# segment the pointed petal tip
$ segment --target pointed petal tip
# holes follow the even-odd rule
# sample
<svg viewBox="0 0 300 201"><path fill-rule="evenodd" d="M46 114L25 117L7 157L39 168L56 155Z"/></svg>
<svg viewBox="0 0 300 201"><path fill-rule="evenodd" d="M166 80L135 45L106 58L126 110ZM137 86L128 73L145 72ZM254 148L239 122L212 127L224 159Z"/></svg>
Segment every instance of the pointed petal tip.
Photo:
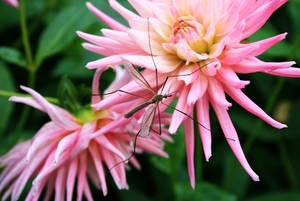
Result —
<svg viewBox="0 0 300 201"><path fill-rule="evenodd" d="M207 162L209 162L209 160L212 155L211 154L206 156L205 155L206 161Z"/></svg>
<svg viewBox="0 0 300 201"><path fill-rule="evenodd" d="M195 182L191 182L191 186L193 189L194 191L195 189Z"/></svg>
<svg viewBox="0 0 300 201"><path fill-rule="evenodd" d="M278 125L274 125L272 126L278 129L288 128L289 127L285 124L279 123Z"/></svg>
<svg viewBox="0 0 300 201"><path fill-rule="evenodd" d="M108 192L107 193L107 188L105 191L103 188L102 192L103 190L103 196L106 196Z"/></svg>
<svg viewBox="0 0 300 201"><path fill-rule="evenodd" d="M93 69L97 68L94 63L95 62L88 62L85 67L87 67L89 69Z"/></svg>
<svg viewBox="0 0 300 201"><path fill-rule="evenodd" d="M80 37L83 33L84 32L82 32L78 30L79 31L75 31L78 36Z"/></svg>
<svg viewBox="0 0 300 201"><path fill-rule="evenodd" d="M255 182L259 182L260 180L258 175L254 176L256 177L252 177L252 178Z"/></svg>
<svg viewBox="0 0 300 201"><path fill-rule="evenodd" d="M89 7L93 7L93 4L90 2L86 2L86 7L91 8Z"/></svg>
<svg viewBox="0 0 300 201"><path fill-rule="evenodd" d="M14 102L15 98L14 96L11 97L7 100L10 101Z"/></svg>
<svg viewBox="0 0 300 201"><path fill-rule="evenodd" d="M28 88L27 87L23 85L20 85L20 88L24 90Z"/></svg>

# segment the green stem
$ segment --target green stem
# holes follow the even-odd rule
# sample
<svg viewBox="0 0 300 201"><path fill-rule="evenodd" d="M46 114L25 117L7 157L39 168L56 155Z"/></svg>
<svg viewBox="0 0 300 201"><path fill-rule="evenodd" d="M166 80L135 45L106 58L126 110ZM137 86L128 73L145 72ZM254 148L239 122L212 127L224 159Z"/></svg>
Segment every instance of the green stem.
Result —
<svg viewBox="0 0 300 201"><path fill-rule="evenodd" d="M277 100L280 93L283 87L286 80L285 78L281 77L280 77L274 90L270 97L264 110L266 113L270 113L275 104L276 99ZM259 132L262 128L264 124L264 122L260 119L258 119L256 123L255 127L250 135L247 140L244 147L244 153L247 154L251 148Z"/></svg>
<svg viewBox="0 0 300 201"><path fill-rule="evenodd" d="M27 67L29 71L31 71L33 67L33 60L31 48L29 40L27 27L26 20L25 5L24 0L20 0L20 24L22 36L22 39L25 53L27 61Z"/></svg>
<svg viewBox="0 0 300 201"><path fill-rule="evenodd" d="M264 111L266 111L266 113L270 113L271 110L274 106L275 102L277 99L282 89L286 79L281 77L280 77L274 90L273 91L273 92L268 100L266 107L265 106ZM250 134L247 139L244 148L244 152L246 156L248 152L251 148L254 142L257 137L259 132L262 128L264 124L262 120L260 119L258 119L254 127L254 128ZM232 182L236 176L236 174L240 165L237 160L233 165L231 171L230 169L229 175L223 184L223 188L226 190L230 187Z"/></svg>
<svg viewBox="0 0 300 201"><path fill-rule="evenodd" d="M29 74L27 87L34 88L35 84L36 72L37 68L34 64L32 54L28 32L28 27L26 21L25 3L24 1L26 0L20 0L20 8L19 6L20 12L20 24L22 41L24 48L25 53L27 62L26 69L27 69ZM14 131L14 141L18 141L21 132L28 118L30 107L26 106L25 106L22 111L17 125Z"/></svg>
<svg viewBox="0 0 300 201"><path fill-rule="evenodd" d="M0 90L0 96L4 97L8 97L8 98L12 96L25 97L32 97L31 95L19 93L4 91L5 90ZM59 104L59 100L55 98L49 97L44 97L47 101L53 104L59 105L57 104Z"/></svg>
<svg viewBox="0 0 300 201"><path fill-rule="evenodd" d="M286 170L282 172L284 172L287 174L287 178L289 182L292 189L296 191L299 191L299 184L297 180L297 177L294 171L291 163L290 162L286 148L285 143L284 145L283 139L281 139L277 141L277 145L279 150L281 160L284 168ZM281 136L280 134L279 136Z"/></svg>

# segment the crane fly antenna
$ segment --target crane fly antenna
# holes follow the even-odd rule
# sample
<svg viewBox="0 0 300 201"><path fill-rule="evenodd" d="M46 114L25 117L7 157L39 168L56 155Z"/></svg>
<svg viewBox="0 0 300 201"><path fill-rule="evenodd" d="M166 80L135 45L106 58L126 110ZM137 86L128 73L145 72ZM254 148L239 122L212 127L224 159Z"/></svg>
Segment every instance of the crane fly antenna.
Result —
<svg viewBox="0 0 300 201"><path fill-rule="evenodd" d="M147 18L148 26L148 37L149 49L152 60L155 68L156 82L156 89L154 90L142 74L130 61L123 59L122 62L126 70L131 78L141 87L150 91L154 96L148 101L139 105L128 112L124 116L125 118L129 118L133 116L137 112L146 107L149 106L144 113L142 119L141 128L135 136L134 143L134 148L133 152L129 158L114 165L110 170L120 163L127 162L132 158L135 153L136 147L137 138L140 134L141 137L147 137L151 130L161 135L161 124L159 104L164 98L172 97L172 94L158 94L158 76L157 67L153 55L151 46L150 33L149 18ZM152 129L154 118L155 118L156 110L158 110L159 126L159 132Z"/></svg>
<svg viewBox="0 0 300 201"><path fill-rule="evenodd" d="M207 63L202 66L201 66L197 69L190 73L177 75L173 75L167 76L165 80L163 85L161 86L163 86L161 91L163 91L164 88L169 78L176 77L185 76L189 76L195 73L203 68L208 65L214 62L212 61Z"/></svg>
<svg viewBox="0 0 300 201"><path fill-rule="evenodd" d="M147 21L148 27L147 25L148 33L148 44L151 57L153 63L155 68L156 80L156 92L158 92L158 75L157 68L156 64L154 60L153 53L151 45L151 41L150 30L150 25L149 18L148 16Z"/></svg>

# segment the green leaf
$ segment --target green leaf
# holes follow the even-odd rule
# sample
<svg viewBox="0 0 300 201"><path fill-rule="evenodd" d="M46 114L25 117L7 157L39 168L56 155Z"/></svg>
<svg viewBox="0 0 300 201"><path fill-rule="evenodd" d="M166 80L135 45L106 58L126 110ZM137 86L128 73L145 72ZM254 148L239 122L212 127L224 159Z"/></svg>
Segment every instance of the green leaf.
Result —
<svg viewBox="0 0 300 201"><path fill-rule="evenodd" d="M0 58L1 58L5 61L16 65L21 67L25 68L26 64L26 61L22 53L15 49L8 47L0 47Z"/></svg>
<svg viewBox="0 0 300 201"><path fill-rule="evenodd" d="M223 191L214 185L207 183L197 183L195 189L192 189L189 184L185 184L179 183L175 186L176 201L233 201L237 200L235 196L229 194Z"/></svg>
<svg viewBox="0 0 300 201"><path fill-rule="evenodd" d="M78 41L78 45L74 45L78 48L73 48L71 46L67 46L73 49L72 50L67 52L67 53L63 58L59 60L52 73L55 77L60 77L66 75L71 78L74 79L89 79L93 78L94 70L90 70L85 67L86 64L91 61L96 60L100 58L100 56L87 51L83 50L80 44L83 40ZM77 40L74 41L77 43Z"/></svg>
<svg viewBox="0 0 300 201"><path fill-rule="evenodd" d="M73 41L73 39L77 37L76 30L83 30L90 26L93 22L93 16L88 10L83 2L80 2L64 10L57 14L53 21L44 31L39 42L36 61L39 64L46 58L60 51L68 45Z"/></svg>
<svg viewBox="0 0 300 201"><path fill-rule="evenodd" d="M75 112L79 110L81 107L81 106L78 99L78 92L72 81L66 76L63 76L60 81L59 83L57 96L58 96L59 101L63 108L66 109L71 112Z"/></svg>
<svg viewBox="0 0 300 201"><path fill-rule="evenodd" d="M278 80L277 78L264 73L255 73L248 76L250 76L251 84L254 86L247 86L248 88L244 91L248 90L247 92L252 89L251 93L253 98L253 95L258 95L258 94L264 98L264 100L267 100L270 96L270 90L271 92L274 88L274 82L278 82ZM256 90L254 94L253 91L254 90ZM253 88L255 86L257 87L254 89ZM246 94L251 94L249 93L248 93Z"/></svg>
<svg viewBox="0 0 300 201"><path fill-rule="evenodd" d="M299 32L300 30L299 22L300 14L299 10L300 2L299 0L292 0L294 1L289 1L287 5L287 7L289 11L289 12L286 13L290 15L291 15L291 22L289 22L289 25L294 28L292 29L296 31L294 32ZM296 34L294 34L298 37L300 35Z"/></svg>
<svg viewBox="0 0 300 201"><path fill-rule="evenodd" d="M0 136L6 127L10 118L9 118L12 112L14 103L9 102L7 97L0 97L0 112L1 110L0 117ZM0 61L0 88L1 90L10 91L15 91L15 85L13 81L12 77L10 73L7 69L7 67L4 63Z"/></svg>
<svg viewBox="0 0 300 201"><path fill-rule="evenodd" d="M120 200L125 201L141 200L144 201L151 201L151 200L147 195L135 188L129 188L131 189L127 191L125 190L120 190L118 191L118 195L120 195Z"/></svg>
<svg viewBox="0 0 300 201"><path fill-rule="evenodd" d="M247 201L299 201L300 196L300 192L279 192L281 193L271 192L273 193L268 193L263 195L257 196L257 197L246 200Z"/></svg>
<svg viewBox="0 0 300 201"><path fill-rule="evenodd" d="M259 119L260 118L255 116L251 114L249 114L245 109L244 112L246 114L241 114L241 112L239 111L232 111L234 110L230 111L230 116L234 124L237 129L242 131L246 133L247 135L252 134L253 130L256 125L256 124ZM270 124L265 124L264 127L263 125L259 131L259 134L257 135L257 139L261 139L265 141L276 141L280 139L281 139L282 136L280 136L276 129L269 125Z"/></svg>
<svg viewBox="0 0 300 201"><path fill-rule="evenodd" d="M287 123L288 127L288 131L290 132L285 132L283 136L285 138L295 139L299 139L300 138L299 133L299 123L300 105L300 100L298 99L293 101L291 107L289 112L288 110L288 121Z"/></svg>
<svg viewBox="0 0 300 201"><path fill-rule="evenodd" d="M179 174L179 172L183 163L183 161L185 154L185 147L184 132L182 127L181 125L175 135L172 135L174 142L175 143L172 143L166 142L165 147L165 151L169 154L169 158L164 158L157 156L151 156L151 161L153 164L155 166L163 172L169 175L171 177L176 179Z"/></svg>
<svg viewBox="0 0 300 201"><path fill-rule="evenodd" d="M249 176L246 172L242 167L240 163L239 162L237 166L237 160L235 156L232 152L227 151L225 157L224 155L225 166L224 171L225 169L224 179L227 183L225 185L226 190L230 192L234 192L235 194L239 196L243 196L246 190L247 188L248 190L249 183L251 180Z"/></svg>

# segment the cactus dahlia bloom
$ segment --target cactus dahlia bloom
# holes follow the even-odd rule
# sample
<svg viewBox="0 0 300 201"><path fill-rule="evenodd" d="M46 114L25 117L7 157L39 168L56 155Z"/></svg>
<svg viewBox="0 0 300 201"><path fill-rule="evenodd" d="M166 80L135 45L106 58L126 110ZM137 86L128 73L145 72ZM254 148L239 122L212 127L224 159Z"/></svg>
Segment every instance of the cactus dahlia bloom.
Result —
<svg viewBox="0 0 300 201"><path fill-rule="evenodd" d="M35 135L33 139L24 142L17 145L9 152L0 158L0 167L5 167L3 171L0 175L0 191L2 195L2 200L7 200L10 195L12 200L17 200L24 188L26 183L33 179L32 186L27 196L26 200L39 200L43 190L45 190L44 200L49 200L55 190L55 200L59 201L64 200L72 200L72 196L76 194L77 200L82 200L84 195L87 200L93 200L89 187L88 180L89 180L106 195L107 193L107 188L104 169L106 165L114 181L119 189L129 188L126 182L125 164L121 162L127 159L133 152L132 139L138 131L139 126L135 122L131 122L126 119L120 118L118 113L111 108L95 111L91 108L86 108L78 113L75 118L67 111L46 101L40 94L29 88L22 86L21 88L33 96L33 98L17 97L10 97L11 101L27 104L48 114L51 120L42 127ZM140 151L144 150L167 158L167 154L162 150L163 144L155 133L154 138L139 138L136 142L136 149ZM99 69L95 75L93 92L98 94L98 80L102 70ZM139 164L134 157L130 161L136 168L140 168ZM100 96L93 96L93 103L100 101ZM160 137L170 140L170 137L163 133Z"/></svg>
<svg viewBox="0 0 300 201"><path fill-rule="evenodd" d="M275 128L281 129L287 126L274 120L244 94L241 89L251 82L238 79L237 73L244 74L260 72L278 76L300 77L300 69L291 67L295 62L264 62L255 57L285 38L286 33L252 43L242 43L245 39L261 28L273 12L286 2L286 0L213 0L129 0L136 13L125 8L115 0L109 0L110 6L128 21L129 27L123 25L108 16L89 3L86 6L112 29L102 29L103 36L97 36L79 32L79 36L90 42L83 44L84 48L107 57L86 64L89 69L102 68L108 65L120 64L123 58L134 64L145 68L144 75L152 87L156 87L156 76L154 70L157 66L158 78L158 88L161 93L174 92L178 99L176 108L192 116L194 107L196 106L200 133L207 162L211 156L211 130L203 128L210 128L209 113L209 104L213 107L229 145L241 164L254 181L258 181L259 177L250 167L244 155L235 129L227 111L232 104L227 101L225 94L229 96L249 112L257 116ZM179 125L183 123L186 137L188 168L192 187L195 183L193 158L194 154L194 134L191 119L182 113L174 111L169 129L170 133L175 133ZM98 109L114 104L118 101L116 95L94 105ZM136 84L132 82L122 88L131 92L136 90ZM124 98L119 98L119 101L126 101L130 97L124 93ZM167 85L163 84L168 76Z"/></svg>

